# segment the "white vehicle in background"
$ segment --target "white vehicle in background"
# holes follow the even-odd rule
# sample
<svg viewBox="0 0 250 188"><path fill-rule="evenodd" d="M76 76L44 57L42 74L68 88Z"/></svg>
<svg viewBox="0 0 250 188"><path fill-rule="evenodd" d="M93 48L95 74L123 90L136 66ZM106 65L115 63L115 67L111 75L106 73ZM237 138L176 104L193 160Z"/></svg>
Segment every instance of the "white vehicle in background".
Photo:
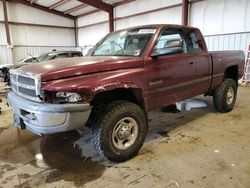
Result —
<svg viewBox="0 0 250 188"><path fill-rule="evenodd" d="M15 69L28 64L35 62L37 62L37 60L38 56L35 56L29 55L24 58L20 60L16 63L12 64L6 64L0 65L0 77L4 77L2 78L5 80L3 81L8 83L9 81L9 69Z"/></svg>
<svg viewBox="0 0 250 188"><path fill-rule="evenodd" d="M83 55L81 51L60 51L52 50L51 52L47 52L40 55L39 57L30 55L30 53L28 57L24 58L17 63L15 64L7 64L7 66L3 66L3 68L0 68L0 75L4 78L4 82L6 82L9 86L10 84L10 77L9 70L12 69L16 69L26 65L29 65L33 63L37 63L54 60L59 59L69 58L76 57L82 57Z"/></svg>
<svg viewBox="0 0 250 188"><path fill-rule="evenodd" d="M37 57L38 58L37 54L36 56L28 55L28 56L18 61L18 64L25 63L31 63L36 62Z"/></svg>

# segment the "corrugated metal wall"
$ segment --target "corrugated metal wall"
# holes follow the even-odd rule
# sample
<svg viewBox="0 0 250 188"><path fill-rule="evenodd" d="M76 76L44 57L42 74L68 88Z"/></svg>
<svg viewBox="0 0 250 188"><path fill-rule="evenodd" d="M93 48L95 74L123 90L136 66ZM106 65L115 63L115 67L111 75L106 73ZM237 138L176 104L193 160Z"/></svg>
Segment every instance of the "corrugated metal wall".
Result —
<svg viewBox="0 0 250 188"><path fill-rule="evenodd" d="M118 29L122 29L127 27L131 27L139 25L156 24L181 24L181 7L177 7L175 8L167 9L154 12L141 15L129 18L118 20L115 23L115 27L118 31ZM115 8L115 14L116 18L123 17L134 14L161 8L177 4L183 2L180 0L147 0L137 0L137 1L123 5L124 6L119 6Z"/></svg>
<svg viewBox="0 0 250 188"><path fill-rule="evenodd" d="M250 42L249 36L250 28L250 0L205 0L203 1L191 4L190 11L190 17L189 21L190 25L200 28L204 35L208 45L209 50L242 50L246 51L247 46ZM115 23L115 30L138 25L160 23L177 24L181 24L181 7L174 8L163 10L129 18L123 19L118 19ZM135 2L129 3L115 8L115 17L117 18L158 8L181 3L181 0L138 0ZM103 23L98 25L94 25L90 27L83 28L79 30L79 41L81 46L93 45L108 33L108 23ZM79 26L84 26L108 20L108 15L105 13L95 13L97 14L87 16L79 19L78 18Z"/></svg>
<svg viewBox="0 0 250 188"><path fill-rule="evenodd" d="M209 50L244 50L246 53L247 47L250 43L250 0L205 0L191 5L190 21L190 25L197 27L202 31L205 36Z"/></svg>
<svg viewBox="0 0 250 188"><path fill-rule="evenodd" d="M209 50L222 50L235 49L246 50L247 46L250 42L250 0L204 0L204 1L193 3L190 8L190 25L200 28L205 36ZM11 37L14 47L13 51L14 61L23 57L30 53L36 55L51 49L74 49L75 42L73 29L49 28L33 26L11 25L10 27ZM37 23L42 24L62 26L73 27L74 24L72 20L42 11L16 3L8 3L9 20L15 22ZM85 49L93 45L97 42L109 32L108 23L108 14L104 12L100 12L84 17L78 18L78 26L81 27L78 32L79 38L79 44ZM116 20L115 25L116 30L137 25L161 23L166 23L181 24L181 7L174 7L176 8L167 9L149 13L129 18L124 18ZM181 3L181 0L138 0L115 8L115 18L119 18L142 12L164 7L176 4ZM10 49L6 46L6 39L4 25L0 23L0 63L11 62L11 58L6 56L6 51L9 55ZM0 12L0 20L3 20L3 11ZM2 9L2 3L0 0L0 11Z"/></svg>
<svg viewBox="0 0 250 188"><path fill-rule="evenodd" d="M0 64L4 64L8 62L9 58L10 60L8 53L9 55L9 49L7 49L6 40L6 35L5 28L3 23L0 23ZM4 19L3 11L0 11L0 21L3 21ZM3 10L3 5L1 0L0 3L0 10Z"/></svg>
<svg viewBox="0 0 250 188"><path fill-rule="evenodd" d="M75 33L74 29L70 28L62 28L34 26L10 24L10 30L11 40L13 48L11 49L7 47L6 34L4 24L0 24L0 64L6 63L10 63L15 62L29 54L35 55L39 55L43 53L52 49L63 50L78 50L81 48L75 48ZM70 19L46 12L30 7L17 3L8 2L7 4L9 21L12 22L49 25L53 26L74 27L74 21ZM0 1L0 21L4 20L2 8L2 1ZM13 60L12 61L11 51L13 56Z"/></svg>
<svg viewBox="0 0 250 188"><path fill-rule="evenodd" d="M250 45L250 32L247 32L243 33L238 33L219 35L215 35L205 36L206 41L208 48L210 51L227 50L242 50L247 54L248 45Z"/></svg>
<svg viewBox="0 0 250 188"><path fill-rule="evenodd" d="M94 25L84 28L80 28L78 31L79 41L79 45L82 46L94 45L95 44L109 32L109 28L108 23L102 23L100 22L104 22L108 20L108 14L105 12L97 12L99 13L92 14L88 16L82 17L78 19L78 27L81 27L97 23L101 23L101 24Z"/></svg>
<svg viewBox="0 0 250 188"><path fill-rule="evenodd" d="M181 24L181 7L177 7L173 8L159 11L130 18L122 19L115 21L115 31L123 28L146 24L153 24L166 23ZM181 2L181 0L137 0L137 1L126 4L115 8L115 18L123 17L129 15L151 10L168 6L176 4ZM109 33L109 29L108 22L87 27L79 29L79 42L80 46L87 46L96 44L99 40ZM88 25L108 21L108 14L104 12L97 12L99 13L92 14L78 19L78 26L80 27Z"/></svg>
<svg viewBox="0 0 250 188"><path fill-rule="evenodd" d="M7 46L5 45L0 45L0 64L6 64L12 62L12 58L11 49L7 48Z"/></svg>
<svg viewBox="0 0 250 188"><path fill-rule="evenodd" d="M190 22L191 25L200 28L204 35L220 34L227 33L234 33L239 32L250 31L250 0L205 0L191 5Z"/></svg>

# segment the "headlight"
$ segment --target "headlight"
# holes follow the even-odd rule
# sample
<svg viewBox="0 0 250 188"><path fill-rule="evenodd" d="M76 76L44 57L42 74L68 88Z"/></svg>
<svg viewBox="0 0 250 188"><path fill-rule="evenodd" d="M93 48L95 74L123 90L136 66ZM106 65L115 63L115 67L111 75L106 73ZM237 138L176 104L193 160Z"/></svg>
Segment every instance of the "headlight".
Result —
<svg viewBox="0 0 250 188"><path fill-rule="evenodd" d="M67 102L75 103L76 102L82 101L82 99L81 95L77 94L77 93L61 92L57 92L56 95L57 98L65 100Z"/></svg>

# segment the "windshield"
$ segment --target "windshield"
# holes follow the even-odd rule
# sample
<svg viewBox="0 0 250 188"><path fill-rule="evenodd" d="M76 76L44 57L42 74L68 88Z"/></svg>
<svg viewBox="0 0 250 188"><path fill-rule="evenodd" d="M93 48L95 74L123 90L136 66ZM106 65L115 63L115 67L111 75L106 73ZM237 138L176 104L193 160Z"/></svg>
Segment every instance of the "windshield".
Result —
<svg viewBox="0 0 250 188"><path fill-rule="evenodd" d="M92 56L141 56L144 52L149 42L156 30L155 28L139 28L139 29L120 31L122 32L117 32L110 35L105 38L101 43L97 45L92 53Z"/></svg>
<svg viewBox="0 0 250 188"><path fill-rule="evenodd" d="M45 53L41 55L37 58L38 63L39 62L41 62L53 59L53 57L56 55L53 53Z"/></svg>

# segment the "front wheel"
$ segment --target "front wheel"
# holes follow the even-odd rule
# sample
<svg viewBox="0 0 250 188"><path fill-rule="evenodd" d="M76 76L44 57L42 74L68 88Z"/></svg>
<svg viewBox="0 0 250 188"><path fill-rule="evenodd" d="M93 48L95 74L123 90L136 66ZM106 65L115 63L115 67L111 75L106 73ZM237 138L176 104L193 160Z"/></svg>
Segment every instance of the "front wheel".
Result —
<svg viewBox="0 0 250 188"><path fill-rule="evenodd" d="M216 89L213 96L213 100L214 106L219 112L224 112L222 113L228 112L232 110L235 104L237 95L237 83L232 79L225 79L219 88Z"/></svg>
<svg viewBox="0 0 250 188"><path fill-rule="evenodd" d="M93 126L92 135L92 142L95 149L102 158L107 159L114 162L122 162L134 157L142 146L147 134L147 123L145 114L141 108L137 105L133 103L126 101L114 101L104 107L95 117L97 118Z"/></svg>

